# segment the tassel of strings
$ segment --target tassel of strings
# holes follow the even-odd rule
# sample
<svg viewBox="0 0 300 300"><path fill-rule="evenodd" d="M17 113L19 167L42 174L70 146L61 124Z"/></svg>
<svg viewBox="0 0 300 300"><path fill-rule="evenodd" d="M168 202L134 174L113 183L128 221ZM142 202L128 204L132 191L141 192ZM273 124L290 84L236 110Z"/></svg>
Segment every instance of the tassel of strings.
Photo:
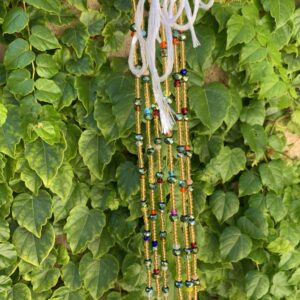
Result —
<svg viewBox="0 0 300 300"><path fill-rule="evenodd" d="M166 134L171 131L175 122L174 115L175 113L170 106L168 102L168 98L163 93L161 86L161 82L165 81L172 72L174 61L173 39L172 30L178 30L183 31L190 30L191 34L193 47L198 47L200 43L195 32L194 25L199 9L209 10L215 2L211 0L207 3L202 2L202 0L194 0L193 11L188 0L180 0L175 15L173 10L176 0L163 0L162 6L160 0L151 0L150 6L148 26L148 34L146 38L142 29L144 16L144 10L145 0L139 0L137 6L134 20L135 20L136 33L133 37L129 54L129 67L132 73L138 78L144 75L148 69L151 77L153 93L160 112L160 116L162 133ZM166 68L163 74L159 75L156 65L156 41L160 42L160 27L162 23L164 27L166 35L167 49L167 61ZM134 65L134 50L138 42L139 45L141 61L141 65ZM187 18L187 23L181 25L176 22L183 13L184 11Z"/></svg>

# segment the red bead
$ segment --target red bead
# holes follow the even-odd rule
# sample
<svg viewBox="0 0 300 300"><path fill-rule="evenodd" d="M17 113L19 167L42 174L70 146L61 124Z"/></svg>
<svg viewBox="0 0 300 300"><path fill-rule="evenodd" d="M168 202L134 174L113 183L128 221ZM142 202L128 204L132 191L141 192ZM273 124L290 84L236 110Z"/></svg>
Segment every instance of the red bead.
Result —
<svg viewBox="0 0 300 300"><path fill-rule="evenodd" d="M141 106L140 105L136 105L135 107L135 111L138 112L142 111L141 110Z"/></svg>
<svg viewBox="0 0 300 300"><path fill-rule="evenodd" d="M158 117L159 117L160 114L158 109L154 109L153 114L153 116Z"/></svg>
<svg viewBox="0 0 300 300"><path fill-rule="evenodd" d="M185 151L190 151L191 149L190 145L185 145Z"/></svg>
<svg viewBox="0 0 300 300"><path fill-rule="evenodd" d="M159 269L154 269L153 272L155 274L159 274L160 270L159 272Z"/></svg>
<svg viewBox="0 0 300 300"><path fill-rule="evenodd" d="M162 182L163 184L163 179L162 178L158 178L157 181L157 183L161 184Z"/></svg>
<svg viewBox="0 0 300 300"><path fill-rule="evenodd" d="M174 87L176 87L176 88L181 86L181 81L179 80L174 80Z"/></svg>
<svg viewBox="0 0 300 300"><path fill-rule="evenodd" d="M173 41L174 46L175 45L179 44L179 42L178 38L175 38L174 36Z"/></svg>
<svg viewBox="0 0 300 300"><path fill-rule="evenodd" d="M197 243L196 242L192 242L191 245L192 250L193 249L197 248Z"/></svg>
<svg viewBox="0 0 300 300"><path fill-rule="evenodd" d="M160 48L162 49L166 49L167 47L167 42L166 41L162 41L160 44Z"/></svg>
<svg viewBox="0 0 300 300"><path fill-rule="evenodd" d="M180 187L180 192L184 193L186 190L186 188L184 187Z"/></svg>
<svg viewBox="0 0 300 300"><path fill-rule="evenodd" d="M188 108L187 107L183 107L181 110L181 111L183 115L187 115L188 113Z"/></svg>

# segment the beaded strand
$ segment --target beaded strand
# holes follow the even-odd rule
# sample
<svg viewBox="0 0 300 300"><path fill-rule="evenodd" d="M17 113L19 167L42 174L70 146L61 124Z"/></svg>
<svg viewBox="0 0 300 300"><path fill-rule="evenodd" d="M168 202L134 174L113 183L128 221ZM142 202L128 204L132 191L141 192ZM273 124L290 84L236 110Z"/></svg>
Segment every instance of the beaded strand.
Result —
<svg viewBox="0 0 300 300"><path fill-rule="evenodd" d="M146 267L147 273L147 286L145 290L149 300L152 296L153 290L152 284L151 271L151 260L149 251L150 233L150 228L148 220L148 212L146 196L146 170L144 162L143 151L143 136L141 132L141 82L140 78L136 77L135 80L135 93L136 97L135 102L135 108L136 130L135 140L136 142L138 159L138 163L140 178L140 188L141 208L143 217L144 225L144 238L143 236L144 244L144 262ZM137 45L134 50L134 59L135 65L138 65ZM136 4L135 0L132 0L133 7L134 13L136 9ZM134 34L134 31L131 32Z"/></svg>

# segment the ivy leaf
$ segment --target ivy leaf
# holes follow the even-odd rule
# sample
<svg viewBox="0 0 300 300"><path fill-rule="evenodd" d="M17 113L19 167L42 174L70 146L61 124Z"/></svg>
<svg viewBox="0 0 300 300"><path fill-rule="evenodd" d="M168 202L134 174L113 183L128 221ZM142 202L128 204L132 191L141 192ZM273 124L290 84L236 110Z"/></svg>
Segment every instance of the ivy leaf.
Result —
<svg viewBox="0 0 300 300"><path fill-rule="evenodd" d="M30 78L31 76L30 72L27 70L24 69L12 71L7 80L7 86L10 91L14 94L20 95L21 96L25 96L29 94L33 91L34 87L34 81Z"/></svg>
<svg viewBox="0 0 300 300"><path fill-rule="evenodd" d="M89 36L88 32L86 28L82 23L78 23L75 27L69 28L65 30L61 37L62 42L68 46L73 48L75 51L78 58L82 56L83 52L88 40Z"/></svg>
<svg viewBox="0 0 300 300"><path fill-rule="evenodd" d="M48 219L51 217L52 213L51 209L52 203L51 197L45 190L40 190L38 195L31 195L26 193L20 194L14 199L12 207L12 214L14 219L18 221L19 224L37 237L41 237L42 227L46 224Z"/></svg>
<svg viewBox="0 0 300 300"><path fill-rule="evenodd" d="M279 195L277 195L273 192L269 192L266 197L266 204L269 211L272 217L273 217L276 222L279 222L287 215L288 211L288 210L283 203L282 197Z"/></svg>
<svg viewBox="0 0 300 300"><path fill-rule="evenodd" d="M91 190L91 196L90 194L91 202L93 208L99 208L102 210L110 209L111 210L116 210L119 206L119 202L116 198L116 193L115 189L111 188L100 183L94 185Z"/></svg>
<svg viewBox="0 0 300 300"><path fill-rule="evenodd" d="M229 92L227 88L223 84L219 83L211 83L203 89L199 87L192 87L189 92L191 101L191 109L195 112L196 116L200 119L203 124L209 128L211 134L215 132L219 128L223 122L226 116L228 109L230 105L231 97Z"/></svg>
<svg viewBox="0 0 300 300"><path fill-rule="evenodd" d="M252 22L251 22L242 16L233 14L230 18L227 24L227 42L226 49L229 49L234 46L238 44L244 43L248 43L252 40L255 35L255 30Z"/></svg>
<svg viewBox="0 0 300 300"><path fill-rule="evenodd" d="M137 193L139 189L139 174L137 166L131 162L127 161L119 165L116 172L116 176L118 184L118 191L120 195L123 200L128 200L129 198Z"/></svg>
<svg viewBox="0 0 300 300"><path fill-rule="evenodd" d="M22 31L27 25L28 24L29 18L28 14L22 9L18 7L17 7L10 10L4 19L2 26L2 29L3 33L13 34L13 33Z"/></svg>
<svg viewBox="0 0 300 300"><path fill-rule="evenodd" d="M268 224L266 219L262 211L256 208L250 208L245 211L244 216L240 217L237 222L238 226L242 232L255 239L266 239L268 235Z"/></svg>
<svg viewBox="0 0 300 300"><path fill-rule="evenodd" d="M45 11L54 13L59 14L60 12L61 6L61 2L58 0L25 0L25 2L39 9L45 10Z"/></svg>
<svg viewBox="0 0 300 300"><path fill-rule="evenodd" d="M246 287L247 297L252 300L253 299L254 300L262 298L268 292L269 288L269 277L261 272L253 270L253 271L248 271L245 277L246 283Z"/></svg>
<svg viewBox="0 0 300 300"><path fill-rule="evenodd" d="M105 215L101 211L97 209L93 209L89 210L86 206L75 206L71 211L66 224L64 227L64 230L67 234L67 238L73 253L75 254L82 251L87 247L87 243L91 241L101 234L106 222Z"/></svg>
<svg viewBox="0 0 300 300"><path fill-rule="evenodd" d="M10 236L10 231L8 222L6 220L0 219L0 242L4 242L8 240L9 240Z"/></svg>
<svg viewBox="0 0 300 300"><path fill-rule="evenodd" d="M72 290L76 290L80 288L81 286L81 280L78 268L74 263L70 261L69 263L62 267L62 278L66 286L70 288Z"/></svg>
<svg viewBox="0 0 300 300"><path fill-rule="evenodd" d="M198 257L200 258L201 256L201 260L207 263L211 263L212 264L220 261L219 240L218 236L214 233L212 231L209 227L204 227L204 231L199 240L199 243L201 243L202 247L199 247Z"/></svg>
<svg viewBox="0 0 300 300"><path fill-rule="evenodd" d="M221 257L232 262L236 262L248 256L251 251L252 247L252 242L250 238L246 235L241 233L239 229L237 227L231 226L226 228L225 228L220 237L220 249Z"/></svg>
<svg viewBox="0 0 300 300"><path fill-rule="evenodd" d="M213 213L216 217L220 223L222 223L229 219L231 217L238 212L239 208L239 201L236 195L232 192L228 192L226 193L221 190L218 190L214 192L214 194L210 197L209 204Z"/></svg>
<svg viewBox="0 0 300 300"><path fill-rule="evenodd" d="M35 125L34 124L33 130L37 135L47 143L52 145L59 142L61 137L59 130L59 129L54 126L51 122L47 121L42 121Z"/></svg>
<svg viewBox="0 0 300 300"><path fill-rule="evenodd" d="M15 157L15 154L16 146L20 141L22 137L21 120L20 121L19 109L15 106L9 106L8 108L6 120L4 124L0 127L0 152L1 152L11 157Z"/></svg>
<svg viewBox="0 0 300 300"><path fill-rule="evenodd" d="M99 259L93 259L90 254L86 254L81 259L79 268L80 274L83 279L84 285L85 287L90 293L94 299L99 299L104 293L104 292L113 287L118 275L119 269L119 265L118 261L113 255L107 254Z"/></svg>
<svg viewBox="0 0 300 300"><path fill-rule="evenodd" d="M113 143L107 144L103 137L97 135L94 131L90 130L85 130L82 134L79 140L79 152L90 171L94 176L101 180L103 176L103 171L106 165L110 162L113 155L115 151L115 144Z"/></svg>
<svg viewBox="0 0 300 300"><path fill-rule="evenodd" d="M22 227L18 227L15 231L13 237L13 243L16 248L18 256L27 262L35 266L40 266L43 261L47 258L54 245L55 239L55 235L53 227L49 223L43 227L40 239L38 238L28 231Z"/></svg>
<svg viewBox="0 0 300 300"><path fill-rule="evenodd" d="M257 193L261 190L262 186L261 180L260 179L258 175L252 170L248 170L244 172L243 172L240 177L239 180L239 196L243 196L256 194Z"/></svg>
<svg viewBox="0 0 300 300"><path fill-rule="evenodd" d="M34 270L31 274L31 281L33 288L34 291L39 292L47 291L57 284L58 280L60 276L60 272L59 269L55 268L51 268L49 269L38 269Z"/></svg>
<svg viewBox="0 0 300 300"><path fill-rule="evenodd" d="M37 67L36 69L37 73L40 77L49 78L53 77L54 75L58 73L59 69L59 68L58 64L54 61L52 56L48 54L42 53L44 54L39 54L36 59L36 63Z"/></svg>
<svg viewBox="0 0 300 300"><path fill-rule="evenodd" d="M272 281L272 285L270 291L273 296L279 299L287 297L293 293L293 290L288 282L288 277L283 271L276 273L273 277Z"/></svg>
<svg viewBox="0 0 300 300"><path fill-rule="evenodd" d="M293 14L295 7L295 2L292 0L287 0L283 3L282 1L278 0L273 0L275 1L270 1L270 12L272 16L275 20L277 25L277 27L279 27L285 24L290 18Z"/></svg>
<svg viewBox="0 0 300 300"><path fill-rule="evenodd" d="M268 163L261 164L259 167L259 171L263 185L267 186L270 190L272 190L277 193L281 192L284 188L284 184L282 174L283 164L282 166L282 161L278 160L276 161L272 161Z"/></svg>
<svg viewBox="0 0 300 300"><path fill-rule="evenodd" d="M116 237L117 240L122 241L133 233L135 229L137 224L137 220L131 221L127 221L127 219L130 215L128 210L124 208L121 208L117 210L112 212L109 217L108 222L108 229L111 234Z"/></svg>
<svg viewBox="0 0 300 300"><path fill-rule="evenodd" d="M51 181L56 175L60 166L61 166L63 159L63 154L65 149L65 145L61 143L62 144L57 144L51 145L46 143L42 139L38 138L38 139L32 142L25 145L25 157L28 161L29 165L38 175L43 181L46 187L49 187Z"/></svg>
<svg viewBox="0 0 300 300"><path fill-rule="evenodd" d="M237 90L230 90L231 98L230 107L229 105L228 111L224 120L227 126L227 131L231 129L231 128L238 120L240 116L242 109L243 105L242 104L242 100Z"/></svg>
<svg viewBox="0 0 300 300"><path fill-rule="evenodd" d="M135 90L133 81L129 77L122 74L116 74L111 77L108 81L108 83L106 91L110 98L112 105L112 111L116 121L115 121L118 127L119 131L120 137L128 136L128 132L132 129L135 123L135 119L132 106L132 101L135 97ZM118 93L118 89L122 89L122 94Z"/></svg>
<svg viewBox="0 0 300 300"><path fill-rule="evenodd" d="M0 127L6 122L7 116L7 109L1 102L0 104Z"/></svg>
<svg viewBox="0 0 300 300"><path fill-rule="evenodd" d="M72 189L72 184L74 175L72 166L68 163L64 163L59 169L57 174L56 175L51 181L49 187L51 191L58 195L61 199L66 199L70 193Z"/></svg>
<svg viewBox="0 0 300 300"><path fill-rule="evenodd" d="M240 64L247 64L259 62L265 59L267 55L267 49L263 47L255 40L252 41L252 42L245 45L242 49L240 57Z"/></svg>
<svg viewBox="0 0 300 300"><path fill-rule="evenodd" d="M66 68L68 72L78 76L83 75L84 75L88 76L93 75L94 69L93 61L91 57L86 55L84 55L79 58L70 60L69 60L66 65ZM90 77L89 79L88 77L89 81L91 81Z"/></svg>
<svg viewBox="0 0 300 300"><path fill-rule="evenodd" d="M53 300L74 299L78 300L82 300L86 299L85 294L82 290L79 290L75 291L67 287L63 287L60 287L54 291L52 297L49 299Z"/></svg>
<svg viewBox="0 0 300 300"><path fill-rule="evenodd" d="M8 297L7 300L31 300L31 294L30 290L27 285L26 285L23 283L17 283L12 287L8 293Z"/></svg>
<svg viewBox="0 0 300 300"><path fill-rule="evenodd" d="M31 34L29 38L30 44L38 50L43 51L59 48L60 48L60 45L54 34L46 27L41 25L36 25L31 28Z"/></svg>
<svg viewBox="0 0 300 300"><path fill-rule="evenodd" d="M267 249L271 252L277 253L283 255L281 254L287 253L293 250L294 248L289 240L286 239L282 237L279 237L269 243L267 247Z"/></svg>
<svg viewBox="0 0 300 300"><path fill-rule="evenodd" d="M13 198L12 193L13 195L13 192L9 186L5 183L0 183L0 206L4 205L5 204L10 204L12 202Z"/></svg>
<svg viewBox="0 0 300 300"><path fill-rule="evenodd" d="M49 103L54 103L62 96L62 92L59 87L54 81L49 79L39 78L35 83L36 90L35 95L38 100Z"/></svg>
<svg viewBox="0 0 300 300"><path fill-rule="evenodd" d="M29 190L35 194L37 193L42 184L42 181L35 171L30 168L27 161L25 159L20 170L21 172L20 176L21 180L23 180L26 186Z"/></svg>
<svg viewBox="0 0 300 300"><path fill-rule="evenodd" d="M67 0L68 2L69 3L73 5L78 9L82 11L83 11L87 9L87 0Z"/></svg>
<svg viewBox="0 0 300 300"><path fill-rule="evenodd" d="M250 146L251 150L255 152L256 156L256 160L259 160L263 158L267 145L267 137L266 133L264 129L261 125L252 125L252 126L245 123L246 124L242 124L241 129L246 145L247 144Z"/></svg>
<svg viewBox="0 0 300 300"><path fill-rule="evenodd" d="M16 262L17 258L17 254L14 245L11 244L7 242L3 242L5 243L0 243L0 270L2 270L8 267L13 265Z"/></svg>
<svg viewBox="0 0 300 300"><path fill-rule="evenodd" d="M90 11L83 11L80 17L80 22L82 22L87 28L90 36L100 35L98 34L100 34L103 27L104 27L105 21L105 16L97 11L92 10Z"/></svg>
<svg viewBox="0 0 300 300"><path fill-rule="evenodd" d="M102 34L104 37L104 44L103 51L108 52L120 50L124 44L125 36L123 32L119 30L118 29L116 25L117 20L113 20L109 22L108 22L102 32Z"/></svg>
<svg viewBox="0 0 300 300"><path fill-rule="evenodd" d="M265 118L266 113L265 110L265 105L264 101L258 100L252 100L249 106L243 107L242 112L240 117L240 121L248 123L250 125L263 125Z"/></svg>

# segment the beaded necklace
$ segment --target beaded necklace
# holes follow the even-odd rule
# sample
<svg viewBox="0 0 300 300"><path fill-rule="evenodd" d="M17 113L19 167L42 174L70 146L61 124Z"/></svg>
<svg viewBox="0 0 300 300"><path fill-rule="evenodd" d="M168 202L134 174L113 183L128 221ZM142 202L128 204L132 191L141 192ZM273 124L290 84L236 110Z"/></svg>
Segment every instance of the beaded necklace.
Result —
<svg viewBox="0 0 300 300"><path fill-rule="evenodd" d="M185 45L186 35L181 31L173 29L172 45L167 42L166 29L162 23L160 29L160 45L162 65L162 70L166 75L169 65L168 54L172 53L173 67L174 96L172 95L168 76L163 82L163 95L169 106L172 102L172 98L175 99L175 116L177 131L176 143L178 172L176 177L175 163L173 149L175 144L172 130L165 132L161 129L161 110L151 91L151 77L145 68L143 75L135 77L136 95L135 104L136 132L135 139L137 147L138 163L140 178L140 188L141 206L144 224L144 259L147 275L147 285L145 289L147 298L151 299L154 295L156 299L169 299L168 275L168 265L166 243L167 236L166 213L167 207L170 211L169 218L172 223L172 241L173 247L172 251L176 267L176 273L174 285L177 291L177 297L181 300L185 297L189 300L197 299L198 287L200 283L197 273L197 255L198 249L195 237L195 220L193 210L193 184L191 176L191 161L192 153L189 141L188 106L187 95L187 85L188 77L185 60ZM135 69L139 68L140 58L143 59L142 47L135 43L132 52ZM162 150L163 140L167 151L166 159L168 175L165 182ZM145 137L142 133L142 98L144 102ZM165 199L163 187L166 183L169 192L167 197L169 205ZM147 163L147 171L143 153L144 139L145 139ZM175 16L178 11L174 0L171 5ZM130 28L134 39L136 28L134 22ZM136 0L132 0L134 13L137 9ZM178 26L183 25L183 17L181 12ZM180 192L180 201L176 196L176 187ZM143 36L148 36L143 28ZM184 233L180 238L180 231ZM164 138L160 135L163 131Z"/></svg>

